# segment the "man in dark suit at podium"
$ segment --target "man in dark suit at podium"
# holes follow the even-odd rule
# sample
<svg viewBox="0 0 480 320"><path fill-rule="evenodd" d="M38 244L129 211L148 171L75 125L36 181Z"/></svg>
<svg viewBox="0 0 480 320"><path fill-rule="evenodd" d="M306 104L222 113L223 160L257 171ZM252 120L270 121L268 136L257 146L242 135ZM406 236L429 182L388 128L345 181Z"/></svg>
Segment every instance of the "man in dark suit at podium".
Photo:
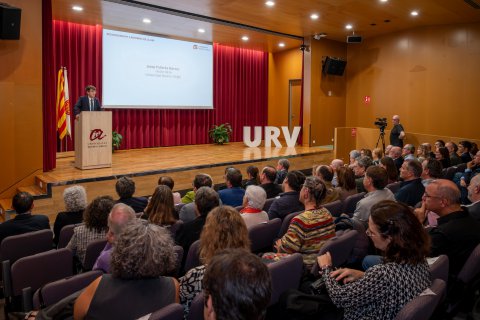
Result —
<svg viewBox="0 0 480 320"><path fill-rule="evenodd" d="M79 118L79 114L83 111L102 111L101 106L99 101L96 97L96 88L92 85L88 85L85 90L87 94L85 96L81 96L78 100L74 107L75 120Z"/></svg>

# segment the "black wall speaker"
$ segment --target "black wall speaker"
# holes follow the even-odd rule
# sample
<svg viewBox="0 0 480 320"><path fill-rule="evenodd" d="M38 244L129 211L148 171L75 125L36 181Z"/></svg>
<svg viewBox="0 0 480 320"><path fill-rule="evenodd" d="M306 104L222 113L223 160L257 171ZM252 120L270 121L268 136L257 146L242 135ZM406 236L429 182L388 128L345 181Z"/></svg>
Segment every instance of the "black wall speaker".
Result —
<svg viewBox="0 0 480 320"><path fill-rule="evenodd" d="M347 36L347 43L361 43L362 41L362 36Z"/></svg>
<svg viewBox="0 0 480 320"><path fill-rule="evenodd" d="M16 40L20 39L20 31L21 13L21 9L19 8L12 7L6 4L0 4L0 39Z"/></svg>
<svg viewBox="0 0 480 320"><path fill-rule="evenodd" d="M326 56L322 69L323 74L342 76L344 72L346 65L347 61L339 58L331 57Z"/></svg>

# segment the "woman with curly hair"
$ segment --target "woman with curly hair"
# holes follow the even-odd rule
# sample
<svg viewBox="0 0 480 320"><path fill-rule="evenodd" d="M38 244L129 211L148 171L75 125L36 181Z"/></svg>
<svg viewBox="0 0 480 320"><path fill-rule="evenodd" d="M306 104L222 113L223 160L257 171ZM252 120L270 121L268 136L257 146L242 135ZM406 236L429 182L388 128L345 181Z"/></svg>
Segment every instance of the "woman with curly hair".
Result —
<svg viewBox="0 0 480 320"><path fill-rule="evenodd" d="M85 189L83 186L71 186L73 187L66 188L63 193L63 197L65 205L65 211L58 213L53 226L54 234L54 244L57 245L59 240L60 231L64 226L68 225L81 223L83 219L83 214L84 210L87 206L87 197Z"/></svg>
<svg viewBox="0 0 480 320"><path fill-rule="evenodd" d="M165 227L169 227L174 224L177 220L175 217L175 212L173 196L172 190L168 186L164 185L158 185L155 189L154 193L151 198L146 208L142 217L146 219L151 223L161 226Z"/></svg>
<svg viewBox="0 0 480 320"><path fill-rule="evenodd" d="M84 222L82 225L75 227L73 236L67 246L74 254L82 265L84 261L86 249L89 243L95 240L105 238L108 227L108 216L115 203L112 197L108 196L102 196L94 199L87 207L84 212L83 217Z"/></svg>
<svg viewBox="0 0 480 320"><path fill-rule="evenodd" d="M173 241L168 231L161 227L142 220L134 220L128 223L116 239L111 258L111 274L106 274L98 278L88 286L75 302L74 309L74 319L136 319L162 308L172 303L178 303L178 280L164 276L176 268L176 258Z"/></svg>
<svg viewBox="0 0 480 320"><path fill-rule="evenodd" d="M223 249L238 248L244 249L250 251L250 242L246 225L239 212L232 207L228 206L221 206L215 208L208 214L205 225L200 237L200 260L203 264L187 272L186 275L180 278L180 301L183 305L186 313L188 313L191 303L197 294L202 291L202 282L206 267L214 255Z"/></svg>

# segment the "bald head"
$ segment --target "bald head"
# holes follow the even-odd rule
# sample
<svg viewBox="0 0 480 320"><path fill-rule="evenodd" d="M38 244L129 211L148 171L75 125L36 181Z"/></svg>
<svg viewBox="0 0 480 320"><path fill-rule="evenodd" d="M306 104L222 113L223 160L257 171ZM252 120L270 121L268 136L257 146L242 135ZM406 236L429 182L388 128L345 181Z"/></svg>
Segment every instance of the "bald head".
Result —
<svg viewBox="0 0 480 320"><path fill-rule="evenodd" d="M331 161L330 167L334 170L332 171L336 171L339 168L344 166L344 164L343 160L339 159L335 159Z"/></svg>
<svg viewBox="0 0 480 320"><path fill-rule="evenodd" d="M389 156L394 159L395 159L399 158L402 154L402 148L397 146L393 146L390 150Z"/></svg>
<svg viewBox="0 0 480 320"><path fill-rule="evenodd" d="M114 237L121 232L124 226L130 221L134 220L136 217L134 210L128 205L121 203L117 203L119 204L115 204L110 213L108 219L109 235L107 238L109 242L113 242Z"/></svg>

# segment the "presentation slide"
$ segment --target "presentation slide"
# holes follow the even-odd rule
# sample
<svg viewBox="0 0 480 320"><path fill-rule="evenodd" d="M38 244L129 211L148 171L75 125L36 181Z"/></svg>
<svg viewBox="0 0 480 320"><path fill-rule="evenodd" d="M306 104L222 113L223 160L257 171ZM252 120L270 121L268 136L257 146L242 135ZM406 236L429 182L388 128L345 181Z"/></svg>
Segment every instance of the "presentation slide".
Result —
<svg viewBox="0 0 480 320"><path fill-rule="evenodd" d="M213 109L213 46L209 44L189 42L145 35L103 29L103 96L101 102L104 108L147 108L180 109Z"/></svg>

